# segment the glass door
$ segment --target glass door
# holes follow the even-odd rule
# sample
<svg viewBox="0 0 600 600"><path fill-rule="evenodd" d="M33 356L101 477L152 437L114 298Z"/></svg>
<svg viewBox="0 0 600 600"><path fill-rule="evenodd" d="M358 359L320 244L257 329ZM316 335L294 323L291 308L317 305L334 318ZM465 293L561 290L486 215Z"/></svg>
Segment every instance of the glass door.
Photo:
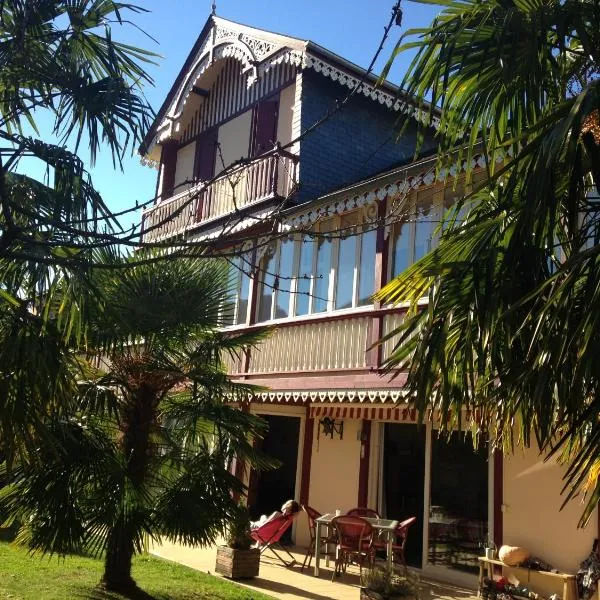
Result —
<svg viewBox="0 0 600 600"><path fill-rule="evenodd" d="M432 434L430 458L430 496L428 522L427 566L436 568L440 567L458 573L475 574L479 571L477 557L481 555L488 532L488 446L483 440L476 449L470 434L455 432L450 439L440 438L435 430Z"/></svg>
<svg viewBox="0 0 600 600"><path fill-rule="evenodd" d="M382 486L382 514L387 518L401 521L416 515L417 521L409 530L405 552L407 564L414 567L422 567L423 543L423 522L421 517L423 513L425 465L426 425L386 423L384 427Z"/></svg>

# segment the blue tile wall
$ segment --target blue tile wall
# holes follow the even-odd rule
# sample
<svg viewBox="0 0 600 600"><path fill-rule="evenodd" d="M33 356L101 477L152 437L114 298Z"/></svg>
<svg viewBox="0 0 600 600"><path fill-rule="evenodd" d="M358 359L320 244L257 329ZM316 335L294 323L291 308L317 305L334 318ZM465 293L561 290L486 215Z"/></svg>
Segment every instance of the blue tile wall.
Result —
<svg viewBox="0 0 600 600"><path fill-rule="evenodd" d="M362 95L356 94L345 107L301 141L300 150L300 187L297 202L305 202L344 186L361 180L413 158L416 140L416 127L408 129L401 138L397 139L397 113ZM322 117L348 94L348 88L312 71L305 71L303 75L301 120L302 132ZM427 139L421 151L432 147L433 139Z"/></svg>

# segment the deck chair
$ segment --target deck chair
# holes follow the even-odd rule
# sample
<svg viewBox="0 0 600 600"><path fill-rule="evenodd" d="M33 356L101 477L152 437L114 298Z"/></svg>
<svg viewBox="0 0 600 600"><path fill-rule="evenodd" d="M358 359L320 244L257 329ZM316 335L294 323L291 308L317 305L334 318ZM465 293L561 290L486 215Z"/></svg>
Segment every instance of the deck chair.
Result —
<svg viewBox="0 0 600 600"><path fill-rule="evenodd" d="M299 514L299 510L297 513L286 515L281 515L267 522L258 528L250 531L251 537L259 544L260 550L260 555L264 554L267 550L271 551L282 564L287 567L293 566L296 562L292 554L281 545L280 541L285 532L291 527L295 518ZM292 559L288 562L278 553L277 549L282 552L284 552Z"/></svg>

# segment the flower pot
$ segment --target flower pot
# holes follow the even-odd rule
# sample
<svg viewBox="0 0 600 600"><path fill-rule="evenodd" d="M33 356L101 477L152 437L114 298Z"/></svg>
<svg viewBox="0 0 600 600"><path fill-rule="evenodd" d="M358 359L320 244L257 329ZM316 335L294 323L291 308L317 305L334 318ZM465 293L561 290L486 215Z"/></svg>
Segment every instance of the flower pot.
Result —
<svg viewBox="0 0 600 600"><path fill-rule="evenodd" d="M224 576L233 579L243 579L252 578L258 576L260 563L260 549L254 548L245 550L235 549L225 546L218 546L215 571Z"/></svg>

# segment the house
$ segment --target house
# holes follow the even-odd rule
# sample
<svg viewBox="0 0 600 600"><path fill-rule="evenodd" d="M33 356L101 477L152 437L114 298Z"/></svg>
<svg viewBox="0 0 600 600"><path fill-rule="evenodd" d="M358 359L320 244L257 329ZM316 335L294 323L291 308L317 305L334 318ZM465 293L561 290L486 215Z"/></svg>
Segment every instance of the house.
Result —
<svg viewBox="0 0 600 600"><path fill-rule="evenodd" d="M418 426L415 411L404 401L402 373L390 381L381 368L395 341L372 346L401 322L404 309L378 305L371 300L374 292L436 244L436 225L464 188L463 164L436 175L430 153L435 144L435 119L431 124L419 158L415 158L416 125L425 115L388 82L378 86L375 77L315 43L256 29L211 16L202 30L143 144L143 160L158 167L157 203L145 210L143 242L199 240L230 257L235 286L225 304L233 330L277 324L275 332L257 349L227 364L233 378L268 388L240 408L266 417L270 427L262 448L283 461L278 471L247 474L239 463L236 472L249 483L249 503L255 514L269 513L291 496L324 512L367 505L392 518L419 517L408 538L408 562L426 574L460 582L470 582L485 540L524 546L561 570L574 571L588 553L597 534L597 515L587 530L576 529L580 506L573 502L560 512L563 469L530 449L506 457L483 444L475 450L469 438L457 435L449 441L437 437L436 417ZM395 141L393 133L398 111L408 111L416 124ZM302 523L295 532L297 544L308 541ZM483 167L483 160L475 156L476 166Z"/></svg>

